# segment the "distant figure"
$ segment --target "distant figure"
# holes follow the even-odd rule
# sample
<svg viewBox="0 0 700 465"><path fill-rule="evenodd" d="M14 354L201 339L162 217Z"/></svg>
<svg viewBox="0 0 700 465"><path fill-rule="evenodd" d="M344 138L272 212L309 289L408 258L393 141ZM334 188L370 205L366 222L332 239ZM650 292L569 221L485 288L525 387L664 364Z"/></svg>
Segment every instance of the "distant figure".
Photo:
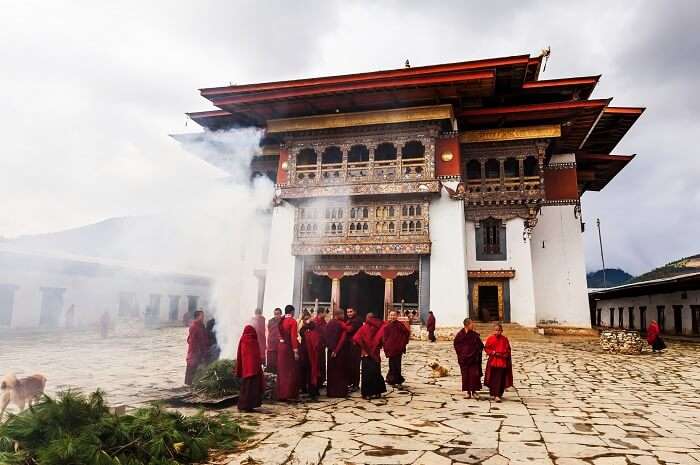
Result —
<svg viewBox="0 0 700 465"><path fill-rule="evenodd" d="M65 328L67 329L71 329L74 327L75 311L75 305L71 304L69 308L67 310L65 316Z"/></svg>
<svg viewBox="0 0 700 465"><path fill-rule="evenodd" d="M325 344L328 348L329 354L327 370L327 396L340 398L348 395L349 376L348 363L349 349L346 343L350 326L343 321L344 317L344 312L340 309L334 310L334 318L327 323L325 330Z"/></svg>
<svg viewBox="0 0 700 465"><path fill-rule="evenodd" d="M660 327L656 320L652 320L649 325L647 331L647 341L652 347L652 352L659 352L665 349L666 345L664 341L660 335L661 331Z"/></svg>
<svg viewBox="0 0 700 465"><path fill-rule="evenodd" d="M262 313L262 309L256 308L254 312L254 316L252 319L252 324L258 335L258 342L260 346L260 352L263 357L266 352L266 320Z"/></svg>
<svg viewBox="0 0 700 465"><path fill-rule="evenodd" d="M193 313L188 310L184 313L182 321L183 322L183 326L188 327L190 326L193 318Z"/></svg>
<svg viewBox="0 0 700 465"><path fill-rule="evenodd" d="M264 380L262 368L262 359L256 330L250 325L246 325L239 342L236 361L236 376L241 379L241 382L237 407L239 411L250 412L254 409L262 405L262 400L264 392Z"/></svg>
<svg viewBox="0 0 700 465"><path fill-rule="evenodd" d="M410 335L410 331L405 324L398 320L398 312L392 309L389 313L388 321L383 328L382 343L385 354L389 360L389 370L386 376L386 383L393 386L402 385L405 380L401 372L401 362L402 356L406 351L406 347L409 341Z"/></svg>
<svg viewBox="0 0 700 465"><path fill-rule="evenodd" d="M220 355L220 348L219 348L215 329L216 323L215 318L212 318L207 321L206 327L209 345L206 363L210 364L218 360Z"/></svg>
<svg viewBox="0 0 700 465"><path fill-rule="evenodd" d="M362 368L361 373L361 394L364 399L370 399L380 397L382 393L386 392L386 385L381 372L381 362L380 351L383 321L376 318L372 313L368 313L365 318L365 322L361 328L356 332L353 338L353 342L359 347L361 355L361 364Z"/></svg>
<svg viewBox="0 0 700 465"><path fill-rule="evenodd" d="M348 334L348 349L349 383L351 392L358 390L360 386L361 350L358 345L352 343L354 336L363 325L362 320L357 313L354 308L349 307L346 311L346 322L350 327Z"/></svg>
<svg viewBox="0 0 700 465"><path fill-rule="evenodd" d="M428 338L430 342L436 342L435 331L436 324L436 320L434 315L432 311L429 311L426 323L426 328L428 332Z"/></svg>
<svg viewBox="0 0 700 465"><path fill-rule="evenodd" d="M320 384L320 351L323 344L320 331L314 320L309 313L305 313L305 317L300 332L301 341L300 348L300 359L301 385L302 391L306 393L314 400L318 397Z"/></svg>
<svg viewBox="0 0 700 465"><path fill-rule="evenodd" d="M102 338L104 339L108 337L111 325L111 317L109 311L104 311L100 319L100 333Z"/></svg>
<svg viewBox="0 0 700 465"><path fill-rule="evenodd" d="M197 369L202 363L206 363L206 360L209 348L209 343L206 329L204 323L204 313L201 309L194 312L194 318L190 326L187 341L188 345L187 364L184 384L190 386L192 382Z"/></svg>
<svg viewBox="0 0 700 465"><path fill-rule="evenodd" d="M267 339L266 369L269 373L277 373L277 345L280 339L279 326L282 319L282 310L279 308L275 308L273 312L273 317L268 321L267 328L268 332Z"/></svg>
<svg viewBox="0 0 700 465"><path fill-rule="evenodd" d="M472 320L468 318L463 321L464 328L458 332L454 340L454 348L457 354L458 361L460 368L462 380L462 391L466 391L468 398L474 397L478 399L478 392L482 387L481 379L482 373L482 351L484 347L479 334L474 331L474 324Z"/></svg>
<svg viewBox="0 0 700 465"><path fill-rule="evenodd" d="M513 377L511 357L511 349L508 338L502 335L503 329L501 324L497 323L494 327L494 333L488 337L483 348L489 357L486 367L484 382L489 388L491 399L497 402L501 402L504 391L509 387L513 386Z"/></svg>
<svg viewBox="0 0 700 465"><path fill-rule="evenodd" d="M327 349L325 343L325 332L327 324L326 317L325 319L326 313L324 310L319 310L314 320L321 337L321 345L319 349L319 367L320 371L319 388L324 386L326 382Z"/></svg>
<svg viewBox="0 0 700 465"><path fill-rule="evenodd" d="M287 305L284 312L285 314L279 325L280 338L277 347L277 378L275 398L282 401L295 400L298 398L299 390L299 375L298 370L299 348L297 322L294 318L295 308L291 305Z"/></svg>

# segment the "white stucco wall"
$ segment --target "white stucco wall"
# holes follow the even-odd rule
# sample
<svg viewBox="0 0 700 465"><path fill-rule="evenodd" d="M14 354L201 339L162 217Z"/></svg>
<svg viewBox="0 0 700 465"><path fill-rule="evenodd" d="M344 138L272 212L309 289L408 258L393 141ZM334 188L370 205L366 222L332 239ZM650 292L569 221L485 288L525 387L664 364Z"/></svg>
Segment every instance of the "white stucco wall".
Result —
<svg viewBox="0 0 700 465"><path fill-rule="evenodd" d="M271 317L275 307L284 308L285 305L292 303L293 298L294 276L295 258L292 254L292 245L294 234L294 220L295 208L290 204L285 202L274 208L271 226L271 239L267 264L263 312L266 317Z"/></svg>
<svg viewBox="0 0 700 465"><path fill-rule="evenodd" d="M665 318L665 332L674 334L674 314L673 305L682 305L682 334L687 335L692 335L692 317L690 305L700 305L700 291L686 291L684 299L681 292L646 295L642 296L600 300L596 302L596 309L601 308L601 326L610 327L610 309L614 308L614 328L619 327L619 307L623 307L623 328L639 330L641 321L640 312L640 306L646 306L646 326L653 320L658 320L657 313L657 306L661 305L665 306L664 312ZM634 321L634 327L630 327L629 312L629 307L633 307Z"/></svg>
<svg viewBox="0 0 700 465"><path fill-rule="evenodd" d="M451 200L443 189L439 198L432 200L430 206L430 236L432 244L430 262L430 309L434 312L438 326L461 326L463 321L468 315L468 297L466 268L464 210L463 202ZM452 188L456 188L456 183L451 183L445 183Z"/></svg>
<svg viewBox="0 0 700 465"><path fill-rule="evenodd" d="M507 221L506 226L506 260L486 261L480 261L476 259L475 237L476 231L474 222L466 221L467 265L468 270L490 270L511 269L515 270L515 277L509 280L511 321L526 326L532 326L536 325L535 310L535 298L533 286L533 273L531 253L529 240L523 240L524 219L515 218Z"/></svg>
<svg viewBox="0 0 700 465"><path fill-rule="evenodd" d="M590 327L590 315L588 303L583 238L580 226L580 220L574 216L574 205L562 205L560 206L543 206L538 217L538 222L533 231L531 240L536 306L536 317L538 322L551 322L562 325Z"/></svg>

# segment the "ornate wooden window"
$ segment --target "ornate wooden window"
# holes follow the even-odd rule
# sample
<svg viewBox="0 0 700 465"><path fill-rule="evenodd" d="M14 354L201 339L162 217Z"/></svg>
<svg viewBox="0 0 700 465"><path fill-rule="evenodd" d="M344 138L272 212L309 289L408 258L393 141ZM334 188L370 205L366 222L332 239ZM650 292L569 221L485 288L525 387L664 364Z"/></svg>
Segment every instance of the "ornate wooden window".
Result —
<svg viewBox="0 0 700 465"><path fill-rule="evenodd" d="M518 162L515 158L511 157L505 160L504 165L504 177L519 177L519 171Z"/></svg>
<svg viewBox="0 0 700 465"><path fill-rule="evenodd" d="M526 177L539 176L539 167L537 158L533 156L527 156L524 161L524 176Z"/></svg>
<svg viewBox="0 0 700 465"><path fill-rule="evenodd" d="M486 178L492 179L500 177L500 165L498 160L494 159L488 159L485 164L486 172Z"/></svg>
<svg viewBox="0 0 700 465"><path fill-rule="evenodd" d="M492 218L479 221L479 225L476 229L476 256L477 260L489 261L494 260L506 260L507 256L506 251L506 230L505 226L501 220Z"/></svg>
<svg viewBox="0 0 700 465"><path fill-rule="evenodd" d="M467 179L470 180L480 180L482 176L481 173L481 164L477 159L472 159L467 163L466 167Z"/></svg>

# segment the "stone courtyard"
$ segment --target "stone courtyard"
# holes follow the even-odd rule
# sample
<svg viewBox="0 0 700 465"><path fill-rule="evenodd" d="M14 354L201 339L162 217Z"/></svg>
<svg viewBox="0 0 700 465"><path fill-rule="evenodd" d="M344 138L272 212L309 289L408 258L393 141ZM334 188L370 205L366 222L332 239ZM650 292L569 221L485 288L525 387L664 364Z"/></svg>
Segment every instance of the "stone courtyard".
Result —
<svg viewBox="0 0 700 465"><path fill-rule="evenodd" d="M363 401L357 393L347 399L322 399L317 403L265 404L261 413L240 415L232 408L231 412L257 432L238 454L216 460L216 464L442 464L479 463L491 465L542 464L572 465L579 464L700 464L700 345L671 343L666 354L630 356L603 353L594 340L562 341L540 338L526 341L513 341L515 388L507 391L504 403L464 399L459 390L459 373L450 343L411 342L403 367L407 381L404 391L391 390L383 400ZM48 376L48 391L74 386L86 389L105 388L112 403L137 404L169 395L182 382L185 328L174 328L157 331L134 330L104 341L94 334L61 335L5 338L0 342L0 371L42 372ZM451 370L450 377L433 378L427 364L436 360Z"/></svg>

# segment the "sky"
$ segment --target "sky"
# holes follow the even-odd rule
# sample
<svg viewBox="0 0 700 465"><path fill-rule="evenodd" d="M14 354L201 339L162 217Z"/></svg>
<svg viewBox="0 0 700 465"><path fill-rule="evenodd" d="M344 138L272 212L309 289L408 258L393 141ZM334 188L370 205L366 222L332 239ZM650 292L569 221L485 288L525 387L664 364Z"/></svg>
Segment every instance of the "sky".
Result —
<svg viewBox="0 0 700 465"><path fill-rule="evenodd" d="M0 238L67 229L117 216L146 215L176 208L180 198L194 196L224 173L185 152L167 135L199 129L183 113L211 108L196 90L203 87L397 68L408 58L413 66L528 53L536 55L547 45L553 50L542 79L599 74L603 76L592 98L614 97L615 106L643 106L648 109L613 153L638 155L601 193L589 192L583 196L587 269L601 268L595 220L601 220L607 267L620 267L633 274L700 252L700 156L695 135L700 134L700 93L696 87L700 68L700 1L555 2L493 1L486 2L360 1L280 2L250 1L49 2L0 0L0 93L3 145L0 149Z"/></svg>

